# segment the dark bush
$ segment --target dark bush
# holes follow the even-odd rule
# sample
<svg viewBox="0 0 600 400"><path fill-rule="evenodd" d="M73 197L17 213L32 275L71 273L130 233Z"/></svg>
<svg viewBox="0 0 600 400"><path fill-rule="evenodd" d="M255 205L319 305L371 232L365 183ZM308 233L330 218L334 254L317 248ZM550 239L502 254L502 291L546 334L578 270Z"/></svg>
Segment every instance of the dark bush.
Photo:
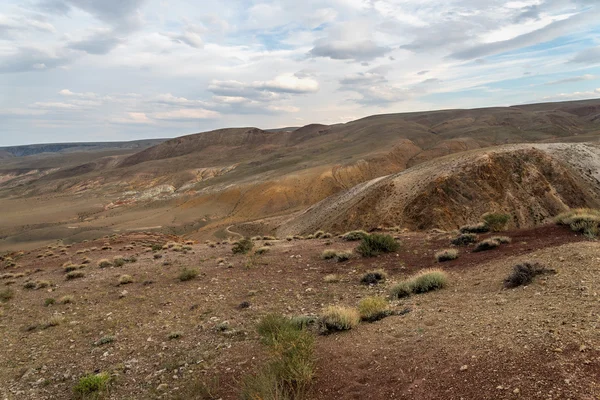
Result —
<svg viewBox="0 0 600 400"><path fill-rule="evenodd" d="M378 284L378 283L386 280L387 278L387 273L383 270L379 269L379 270L370 271L368 272L362 277L361 282L363 284L369 285L374 284Z"/></svg>
<svg viewBox="0 0 600 400"><path fill-rule="evenodd" d="M235 242L232 248L232 252L235 254L245 254L249 252L253 247L254 246L253 241L248 238L244 238L240 240L236 242Z"/></svg>
<svg viewBox="0 0 600 400"><path fill-rule="evenodd" d="M477 241L477 237L478 236L473 233L463 233L451 241L451 244L458 246L472 244L470 243L474 243Z"/></svg>
<svg viewBox="0 0 600 400"><path fill-rule="evenodd" d="M372 234L363 236L361 243L355 250L364 257L371 257L376 256L382 253L393 252L399 249L400 245L392 236L383 234Z"/></svg>
<svg viewBox="0 0 600 400"><path fill-rule="evenodd" d="M480 224L470 225L466 225L461 227L460 230L461 233L484 233L489 232L489 228L487 224L483 223L478 223Z"/></svg>
<svg viewBox="0 0 600 400"><path fill-rule="evenodd" d="M515 265L513 271L504 281L504 286L507 288L514 288L523 285L527 285L531 283L535 277L539 275L550 274L554 274L557 272L554 270L546 268L537 263L524 262L526 263Z"/></svg>
<svg viewBox="0 0 600 400"><path fill-rule="evenodd" d="M473 251L473 252L477 252L491 250L500 246L500 241L492 239L487 239L478 243Z"/></svg>

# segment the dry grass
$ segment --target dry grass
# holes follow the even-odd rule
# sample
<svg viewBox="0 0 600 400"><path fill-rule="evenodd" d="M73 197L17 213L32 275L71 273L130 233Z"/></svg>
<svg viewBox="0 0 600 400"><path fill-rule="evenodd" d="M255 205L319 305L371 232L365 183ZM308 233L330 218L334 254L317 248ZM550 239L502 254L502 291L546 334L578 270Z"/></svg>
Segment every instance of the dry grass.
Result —
<svg viewBox="0 0 600 400"><path fill-rule="evenodd" d="M435 253L435 259L439 262L450 261L458 258L459 253L458 250L454 249L445 249Z"/></svg>
<svg viewBox="0 0 600 400"><path fill-rule="evenodd" d="M371 322L379 320L386 317L390 315L390 312L388 308L388 302L384 298L376 296L372 296L361 299L358 305L358 309L360 316L361 320Z"/></svg>
<svg viewBox="0 0 600 400"><path fill-rule="evenodd" d="M65 275L66 280L71 280L81 278L83 278L85 275L83 271L71 271Z"/></svg>
<svg viewBox="0 0 600 400"><path fill-rule="evenodd" d="M255 254L261 255L266 253L270 250L269 247L267 247L263 246L255 250Z"/></svg>
<svg viewBox="0 0 600 400"><path fill-rule="evenodd" d="M124 274L126 275L121 275L119 279L119 284L122 285L133 283L134 281L132 276L128 275Z"/></svg>
<svg viewBox="0 0 600 400"><path fill-rule="evenodd" d="M105 372L95 374L89 374L81 377L73 388L74 394L76 399L98 399L107 391L110 380L110 375Z"/></svg>
<svg viewBox="0 0 600 400"><path fill-rule="evenodd" d="M417 294L441 289L447 286L448 282L448 276L442 269L426 269L393 286L390 291L390 296L393 298L402 298L407 297L414 293Z"/></svg>
<svg viewBox="0 0 600 400"><path fill-rule="evenodd" d="M14 297L14 292L13 290L9 288L5 288L5 289L0 290L0 302L7 302Z"/></svg>
<svg viewBox="0 0 600 400"><path fill-rule="evenodd" d="M598 236L600 232L600 210L583 208L577 208L561 214L556 217L555 220L557 224L569 226L574 231L583 233L586 237L594 238Z"/></svg>
<svg viewBox="0 0 600 400"><path fill-rule="evenodd" d="M369 234L371 235L364 236L360 244L355 250L364 257L371 257L376 256L382 253L385 253L397 251L399 249L400 245L392 236L383 234Z"/></svg>
<svg viewBox="0 0 600 400"><path fill-rule="evenodd" d="M490 238L482 241L477 244L473 251L474 252L479 252L484 251L491 250L500 246L501 242L497 240Z"/></svg>
<svg viewBox="0 0 600 400"><path fill-rule="evenodd" d="M472 244L470 243L475 243L477 240L477 235L473 233L463 233L461 234L451 241L451 244L458 246Z"/></svg>
<svg viewBox="0 0 600 400"><path fill-rule="evenodd" d="M196 278L198 274L198 270L192 269L184 268L179 275L178 278L181 281L188 281Z"/></svg>
<svg viewBox="0 0 600 400"><path fill-rule="evenodd" d="M327 333L349 330L357 326L360 321L360 314L356 309L342 306L329 306L322 313L319 320L322 332Z"/></svg>
<svg viewBox="0 0 600 400"><path fill-rule="evenodd" d="M103 268L111 267L113 264L107 259L102 259L98 261L98 267Z"/></svg>
<svg viewBox="0 0 600 400"><path fill-rule="evenodd" d="M330 275L326 275L323 280L324 280L325 283L336 283L340 281L340 277L336 274L328 274Z"/></svg>
<svg viewBox="0 0 600 400"><path fill-rule="evenodd" d="M356 231L351 231L344 233L341 237L343 240L348 241L357 241L362 240L363 237L368 236L368 233L363 230L354 230Z"/></svg>
<svg viewBox="0 0 600 400"><path fill-rule="evenodd" d="M386 271L382 269L378 269L376 270L372 270L365 273L361 279L361 284L372 285L377 284L386 280L388 276Z"/></svg>
<svg viewBox="0 0 600 400"><path fill-rule="evenodd" d="M57 301L61 304L70 304L74 303L74 296L70 295L67 295L63 296Z"/></svg>

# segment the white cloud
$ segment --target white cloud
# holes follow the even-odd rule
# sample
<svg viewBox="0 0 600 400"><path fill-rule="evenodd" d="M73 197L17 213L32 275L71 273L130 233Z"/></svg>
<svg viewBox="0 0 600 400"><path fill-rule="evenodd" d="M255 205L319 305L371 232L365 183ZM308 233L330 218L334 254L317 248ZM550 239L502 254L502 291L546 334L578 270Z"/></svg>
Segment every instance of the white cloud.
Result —
<svg viewBox="0 0 600 400"><path fill-rule="evenodd" d="M219 113L214 111L202 109L178 109L178 110L162 112L151 114L152 118L159 119L173 120L190 119L213 119L219 117Z"/></svg>

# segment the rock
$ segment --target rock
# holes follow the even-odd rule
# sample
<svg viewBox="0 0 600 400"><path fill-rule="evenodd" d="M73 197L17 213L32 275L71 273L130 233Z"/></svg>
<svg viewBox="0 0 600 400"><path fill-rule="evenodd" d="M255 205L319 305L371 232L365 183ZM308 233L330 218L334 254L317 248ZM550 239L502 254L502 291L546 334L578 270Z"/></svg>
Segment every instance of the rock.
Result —
<svg viewBox="0 0 600 400"><path fill-rule="evenodd" d="M158 385L156 389L158 391L165 391L168 387L169 386L165 383L161 383L163 384Z"/></svg>
<svg viewBox="0 0 600 400"><path fill-rule="evenodd" d="M515 388L513 391L514 394L518 394L520 393L520 389L519 388Z"/></svg>
<svg viewBox="0 0 600 400"><path fill-rule="evenodd" d="M463 365L460 367L460 371L466 371L468 369L468 365Z"/></svg>

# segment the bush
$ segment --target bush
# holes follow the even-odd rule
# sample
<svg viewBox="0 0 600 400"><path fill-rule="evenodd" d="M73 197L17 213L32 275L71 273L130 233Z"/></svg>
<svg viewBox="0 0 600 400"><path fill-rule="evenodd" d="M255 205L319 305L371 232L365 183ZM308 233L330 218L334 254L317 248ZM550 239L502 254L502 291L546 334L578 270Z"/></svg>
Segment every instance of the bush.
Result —
<svg viewBox="0 0 600 400"><path fill-rule="evenodd" d="M371 234L363 237L361 243L357 248L356 251L364 257L372 257L378 255L382 253L393 252L399 250L400 244L394 240L393 236L382 234Z"/></svg>
<svg viewBox="0 0 600 400"><path fill-rule="evenodd" d="M244 238L240 240L236 242L235 242L232 248L232 252L235 254L245 254L247 253L253 248L254 244L253 244L252 240L251 240L247 238Z"/></svg>
<svg viewBox="0 0 600 400"><path fill-rule="evenodd" d="M270 250L269 247L261 247L255 250L255 252L256 254L261 255L266 253Z"/></svg>
<svg viewBox="0 0 600 400"><path fill-rule="evenodd" d="M513 271L504 281L504 286L507 288L514 288L523 285L527 285L531 283L536 276L546 274L552 274L556 273L554 270L546 268L537 263L524 262L526 263L515 265Z"/></svg>
<svg viewBox="0 0 600 400"><path fill-rule="evenodd" d="M435 253L435 259L439 262L450 261L458 258L458 250L454 249L445 249L443 250Z"/></svg>
<svg viewBox="0 0 600 400"><path fill-rule="evenodd" d="M341 236L342 239L346 241L355 241L362 240L364 236L368 236L368 233L362 230L354 230L356 231L351 231L347 232Z"/></svg>
<svg viewBox="0 0 600 400"><path fill-rule="evenodd" d="M7 302L14 297L14 292L13 290L9 288L5 288L5 289L0 290L0 302Z"/></svg>
<svg viewBox="0 0 600 400"><path fill-rule="evenodd" d="M451 241L451 244L458 246L472 244L470 243L475 243L477 240L477 235L473 233L463 233Z"/></svg>
<svg viewBox="0 0 600 400"><path fill-rule="evenodd" d="M47 288L51 286L51 284L50 282L45 280L41 280L36 282L36 290L39 289Z"/></svg>
<svg viewBox="0 0 600 400"><path fill-rule="evenodd" d="M64 266L64 268L63 268L65 273L68 273L79 269L81 267L71 264Z"/></svg>
<svg viewBox="0 0 600 400"><path fill-rule="evenodd" d="M322 238L325 234L325 232L321 230L317 230L319 231L316 231L313 235L314 238L319 239L317 238Z"/></svg>
<svg viewBox="0 0 600 400"><path fill-rule="evenodd" d="M460 233L484 233L489 232L489 228L487 224L482 222L477 224L471 225L466 225L461 227L460 229Z"/></svg>
<svg viewBox="0 0 600 400"><path fill-rule="evenodd" d="M343 262L349 260L351 257L352 259L352 252L350 251L338 251L336 255L336 258L338 262Z"/></svg>
<svg viewBox="0 0 600 400"><path fill-rule="evenodd" d="M332 332L349 330L357 326L360 321L360 314L356 309L339 306L330 306L324 310L320 317L320 321L321 331L326 334Z"/></svg>
<svg viewBox="0 0 600 400"><path fill-rule="evenodd" d="M331 259L335 259L340 262L346 261L351 258L352 254L351 252L345 251L340 251L330 249L324 250L321 256L321 258L327 260Z"/></svg>
<svg viewBox="0 0 600 400"><path fill-rule="evenodd" d="M113 258L113 265L116 267L122 267L124 264L125 266L125 260L124 258L120 256L117 256Z"/></svg>
<svg viewBox="0 0 600 400"><path fill-rule="evenodd" d="M65 276L66 280L71 280L75 279L82 278L85 276L84 272L80 271L74 271L67 273Z"/></svg>
<svg viewBox="0 0 600 400"><path fill-rule="evenodd" d="M74 296L70 295L66 295L64 296L63 296L59 299L59 303L62 304L69 304L74 302Z"/></svg>
<svg viewBox="0 0 600 400"><path fill-rule="evenodd" d="M95 342L94 343L95 346L101 346L107 344L113 343L115 339L114 336L112 336L108 335L110 336L105 336L101 338Z"/></svg>
<svg viewBox="0 0 600 400"><path fill-rule="evenodd" d="M368 285L375 284L377 284L386 280L387 278L387 274L383 269L379 269L377 270L369 271L363 275L361 279L361 283Z"/></svg>
<svg viewBox="0 0 600 400"><path fill-rule="evenodd" d="M478 243L473 251L478 252L490 250L499 247L501 243L497 240L493 239L489 238L491 239L486 239Z"/></svg>
<svg viewBox="0 0 600 400"><path fill-rule="evenodd" d="M340 279L338 275L334 274L329 274L324 277L324 282L327 283L336 283L340 281Z"/></svg>
<svg viewBox="0 0 600 400"><path fill-rule="evenodd" d="M164 245L158 244L153 244L151 247L152 251L158 251L162 250L163 246Z"/></svg>
<svg viewBox="0 0 600 400"><path fill-rule="evenodd" d="M56 302L57 301L53 298L46 298L44 302L44 305L47 307L51 305L54 305Z"/></svg>
<svg viewBox="0 0 600 400"><path fill-rule="evenodd" d="M390 311L388 309L388 303L384 298L380 297L366 297L360 301L358 305L358 309L360 316L361 320L371 322L377 321L390 315Z"/></svg>
<svg viewBox="0 0 600 400"><path fill-rule="evenodd" d="M80 399L97 398L104 393L107 389L110 381L110 377L108 373L104 372L97 374L89 374L84 376L80 378L74 389L75 396Z"/></svg>
<svg viewBox="0 0 600 400"><path fill-rule="evenodd" d="M555 218L556 224L569 226L573 231L582 233L586 236L592 238L597 237L600 232L600 210L581 208L577 209L574 209L561 214Z"/></svg>
<svg viewBox="0 0 600 400"><path fill-rule="evenodd" d="M409 297L412 293L412 289L411 282L407 281L403 281L398 283L393 286L392 287L390 291L390 295L393 299Z"/></svg>
<svg viewBox="0 0 600 400"><path fill-rule="evenodd" d="M190 269L184 268L181 272L179 276L179 280L182 281L188 281L193 279L197 277L198 273L198 271L194 269Z"/></svg>
<svg viewBox="0 0 600 400"><path fill-rule="evenodd" d="M133 283L133 277L129 275L121 275L119 279L119 284L122 285Z"/></svg>
<svg viewBox="0 0 600 400"><path fill-rule="evenodd" d="M504 230L507 224L510 220L510 215L501 213L485 213L482 218L484 222L489 228L492 232L498 232Z"/></svg>
<svg viewBox="0 0 600 400"><path fill-rule="evenodd" d="M511 243L512 239L510 237L504 236L493 236L495 237L491 237L490 240L493 240L497 241L502 244L506 244Z"/></svg>
<svg viewBox="0 0 600 400"><path fill-rule="evenodd" d="M32 281L27 281L29 282L24 283L23 288L26 289L35 289L37 285L36 284L36 283Z"/></svg>
<svg viewBox="0 0 600 400"><path fill-rule="evenodd" d="M98 267L103 268L111 267L112 265L112 263L107 259L103 259L98 261Z"/></svg>
<svg viewBox="0 0 600 400"><path fill-rule="evenodd" d="M423 293L444 288L447 284L448 279L446 274L444 271L437 269L431 269L429 270L425 270L420 272L411 278L410 283L413 293Z"/></svg>

